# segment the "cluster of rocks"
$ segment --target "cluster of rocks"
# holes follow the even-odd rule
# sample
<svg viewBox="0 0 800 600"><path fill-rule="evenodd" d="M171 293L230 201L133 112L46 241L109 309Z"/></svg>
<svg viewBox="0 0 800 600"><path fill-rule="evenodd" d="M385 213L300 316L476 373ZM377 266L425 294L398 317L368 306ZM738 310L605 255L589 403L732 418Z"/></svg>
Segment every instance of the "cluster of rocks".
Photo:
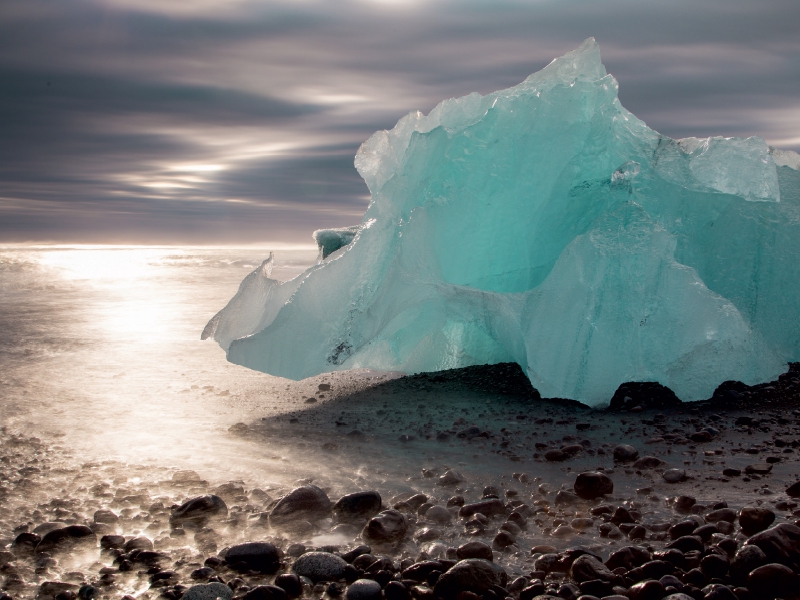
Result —
<svg viewBox="0 0 800 600"><path fill-rule="evenodd" d="M355 600L598 600L749 600L796 597L800 588L796 574L800 565L800 529L797 522L763 506L728 507L725 501L701 504L690 495L668 499L669 517L659 522L646 522L638 503L613 498L614 482L605 472L584 472L575 476L571 489L559 489L550 502L546 484L539 484L528 503L516 491L484 486L482 496L470 502L460 493L441 499L421 493L399 495L386 504L375 489L346 494L333 503L321 487L304 483L275 500L233 482L169 507L157 501L147 508L155 536L124 532L133 524L131 511L98 508L88 523L67 523L79 516L79 503L63 498L49 504L64 520L17 526L6 550L0 551L0 572L5 578L1 600L32 597L42 600L86 600L139 597L192 600L287 600L303 597ZM173 482L195 491L207 485L193 472L175 472ZM311 547L305 541L320 531L347 541L339 545ZM268 510L243 512L241 505L229 506L222 495L234 502L265 500ZM439 478L441 492L464 481L462 476L451 469ZM112 501L121 499L101 485L93 493ZM518 472L513 477L522 484L536 485L535 479ZM800 497L800 481L786 489L788 498ZM623 447L619 460L642 460ZM577 536L587 544L557 549ZM787 500L782 508L788 511L798 505ZM614 547L606 555L602 540ZM127 497L123 504L143 499Z"/></svg>

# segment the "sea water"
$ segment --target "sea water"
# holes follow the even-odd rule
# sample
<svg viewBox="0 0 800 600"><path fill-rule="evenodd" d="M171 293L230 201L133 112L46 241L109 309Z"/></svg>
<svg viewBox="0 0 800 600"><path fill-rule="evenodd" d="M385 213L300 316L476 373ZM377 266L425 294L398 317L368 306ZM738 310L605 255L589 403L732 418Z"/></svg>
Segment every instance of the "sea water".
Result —
<svg viewBox="0 0 800 600"><path fill-rule="evenodd" d="M286 381L227 363L218 345L201 342L198 329L236 289L241 279L269 254L270 248L226 249L158 247L7 247L0 249L0 417L6 426L60 442L85 460L112 459L128 462L170 464L198 469L215 469L222 475L241 475L276 462L274 449L245 443L228 434L229 427L275 409L286 393ZM274 275L287 280L314 263L317 251L312 248L280 249Z"/></svg>

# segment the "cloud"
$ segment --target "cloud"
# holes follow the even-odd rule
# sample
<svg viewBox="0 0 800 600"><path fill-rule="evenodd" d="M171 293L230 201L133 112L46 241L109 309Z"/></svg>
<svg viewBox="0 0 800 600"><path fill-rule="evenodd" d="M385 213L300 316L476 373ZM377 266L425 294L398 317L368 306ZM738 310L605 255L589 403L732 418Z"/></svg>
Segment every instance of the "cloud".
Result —
<svg viewBox="0 0 800 600"><path fill-rule="evenodd" d="M795 0L725 0L657 2L625 0L440 0L404 2L369 0L216 1L90 0L57 3L46 0L8 0L0 5L0 240L42 239L151 241L218 242L264 240L305 241L311 229L355 222L367 204L367 190L351 164L358 145L377 129L390 127L411 109L431 110L440 100L474 91L485 93L513 85L592 35L599 40L607 69L620 80L620 101L649 125L667 135L763 135L770 143L800 150L800 41L795 33L800 7Z"/></svg>

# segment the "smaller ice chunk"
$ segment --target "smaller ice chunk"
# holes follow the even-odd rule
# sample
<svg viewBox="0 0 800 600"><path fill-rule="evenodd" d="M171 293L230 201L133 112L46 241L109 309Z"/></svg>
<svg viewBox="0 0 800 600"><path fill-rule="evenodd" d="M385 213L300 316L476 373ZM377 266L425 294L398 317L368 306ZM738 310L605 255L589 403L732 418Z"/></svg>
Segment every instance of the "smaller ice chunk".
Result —
<svg viewBox="0 0 800 600"><path fill-rule="evenodd" d="M770 146L769 150L773 160L777 166L783 166L791 168L795 170L800 170L800 154L793 151L778 149Z"/></svg>
<svg viewBox="0 0 800 600"><path fill-rule="evenodd" d="M656 167L660 175L673 182L698 191L713 191L738 196L750 201L780 202L780 193L776 165L767 145L762 138L756 136L748 138L730 138L718 137L700 138L690 137L674 141L662 138L660 147L656 151L658 159Z"/></svg>
<svg viewBox="0 0 800 600"><path fill-rule="evenodd" d="M227 351L232 341L250 335L267 327L273 320L282 307L295 291L303 280L302 275L285 283L271 278L275 255L271 251L269 257L254 271L243 280L236 295L208 322L201 335L202 340L213 338L221 347Z"/></svg>

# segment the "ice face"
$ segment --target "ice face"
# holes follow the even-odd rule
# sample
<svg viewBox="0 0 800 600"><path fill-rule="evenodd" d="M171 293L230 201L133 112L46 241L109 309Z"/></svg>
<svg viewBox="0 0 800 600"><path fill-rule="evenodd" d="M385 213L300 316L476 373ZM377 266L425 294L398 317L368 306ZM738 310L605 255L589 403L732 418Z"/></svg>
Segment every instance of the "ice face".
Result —
<svg viewBox="0 0 800 600"><path fill-rule="evenodd" d="M315 233L321 252L319 263L294 280L280 284L262 267L246 279L235 297L209 325L231 362L295 380L332 370L366 368L420 372L507 361L519 362L541 395L572 398L591 403L607 401L621 382L659 381L685 400L707 398L723 380L734 379L750 384L772 379L785 370L786 362L800 360L800 177L797 154L769 148L760 137L672 140L652 130L618 103L616 80L605 72L593 38L516 86L484 96L474 94L442 102L427 116L414 111L390 130L377 132L361 146L354 162L373 195L360 226Z"/></svg>

